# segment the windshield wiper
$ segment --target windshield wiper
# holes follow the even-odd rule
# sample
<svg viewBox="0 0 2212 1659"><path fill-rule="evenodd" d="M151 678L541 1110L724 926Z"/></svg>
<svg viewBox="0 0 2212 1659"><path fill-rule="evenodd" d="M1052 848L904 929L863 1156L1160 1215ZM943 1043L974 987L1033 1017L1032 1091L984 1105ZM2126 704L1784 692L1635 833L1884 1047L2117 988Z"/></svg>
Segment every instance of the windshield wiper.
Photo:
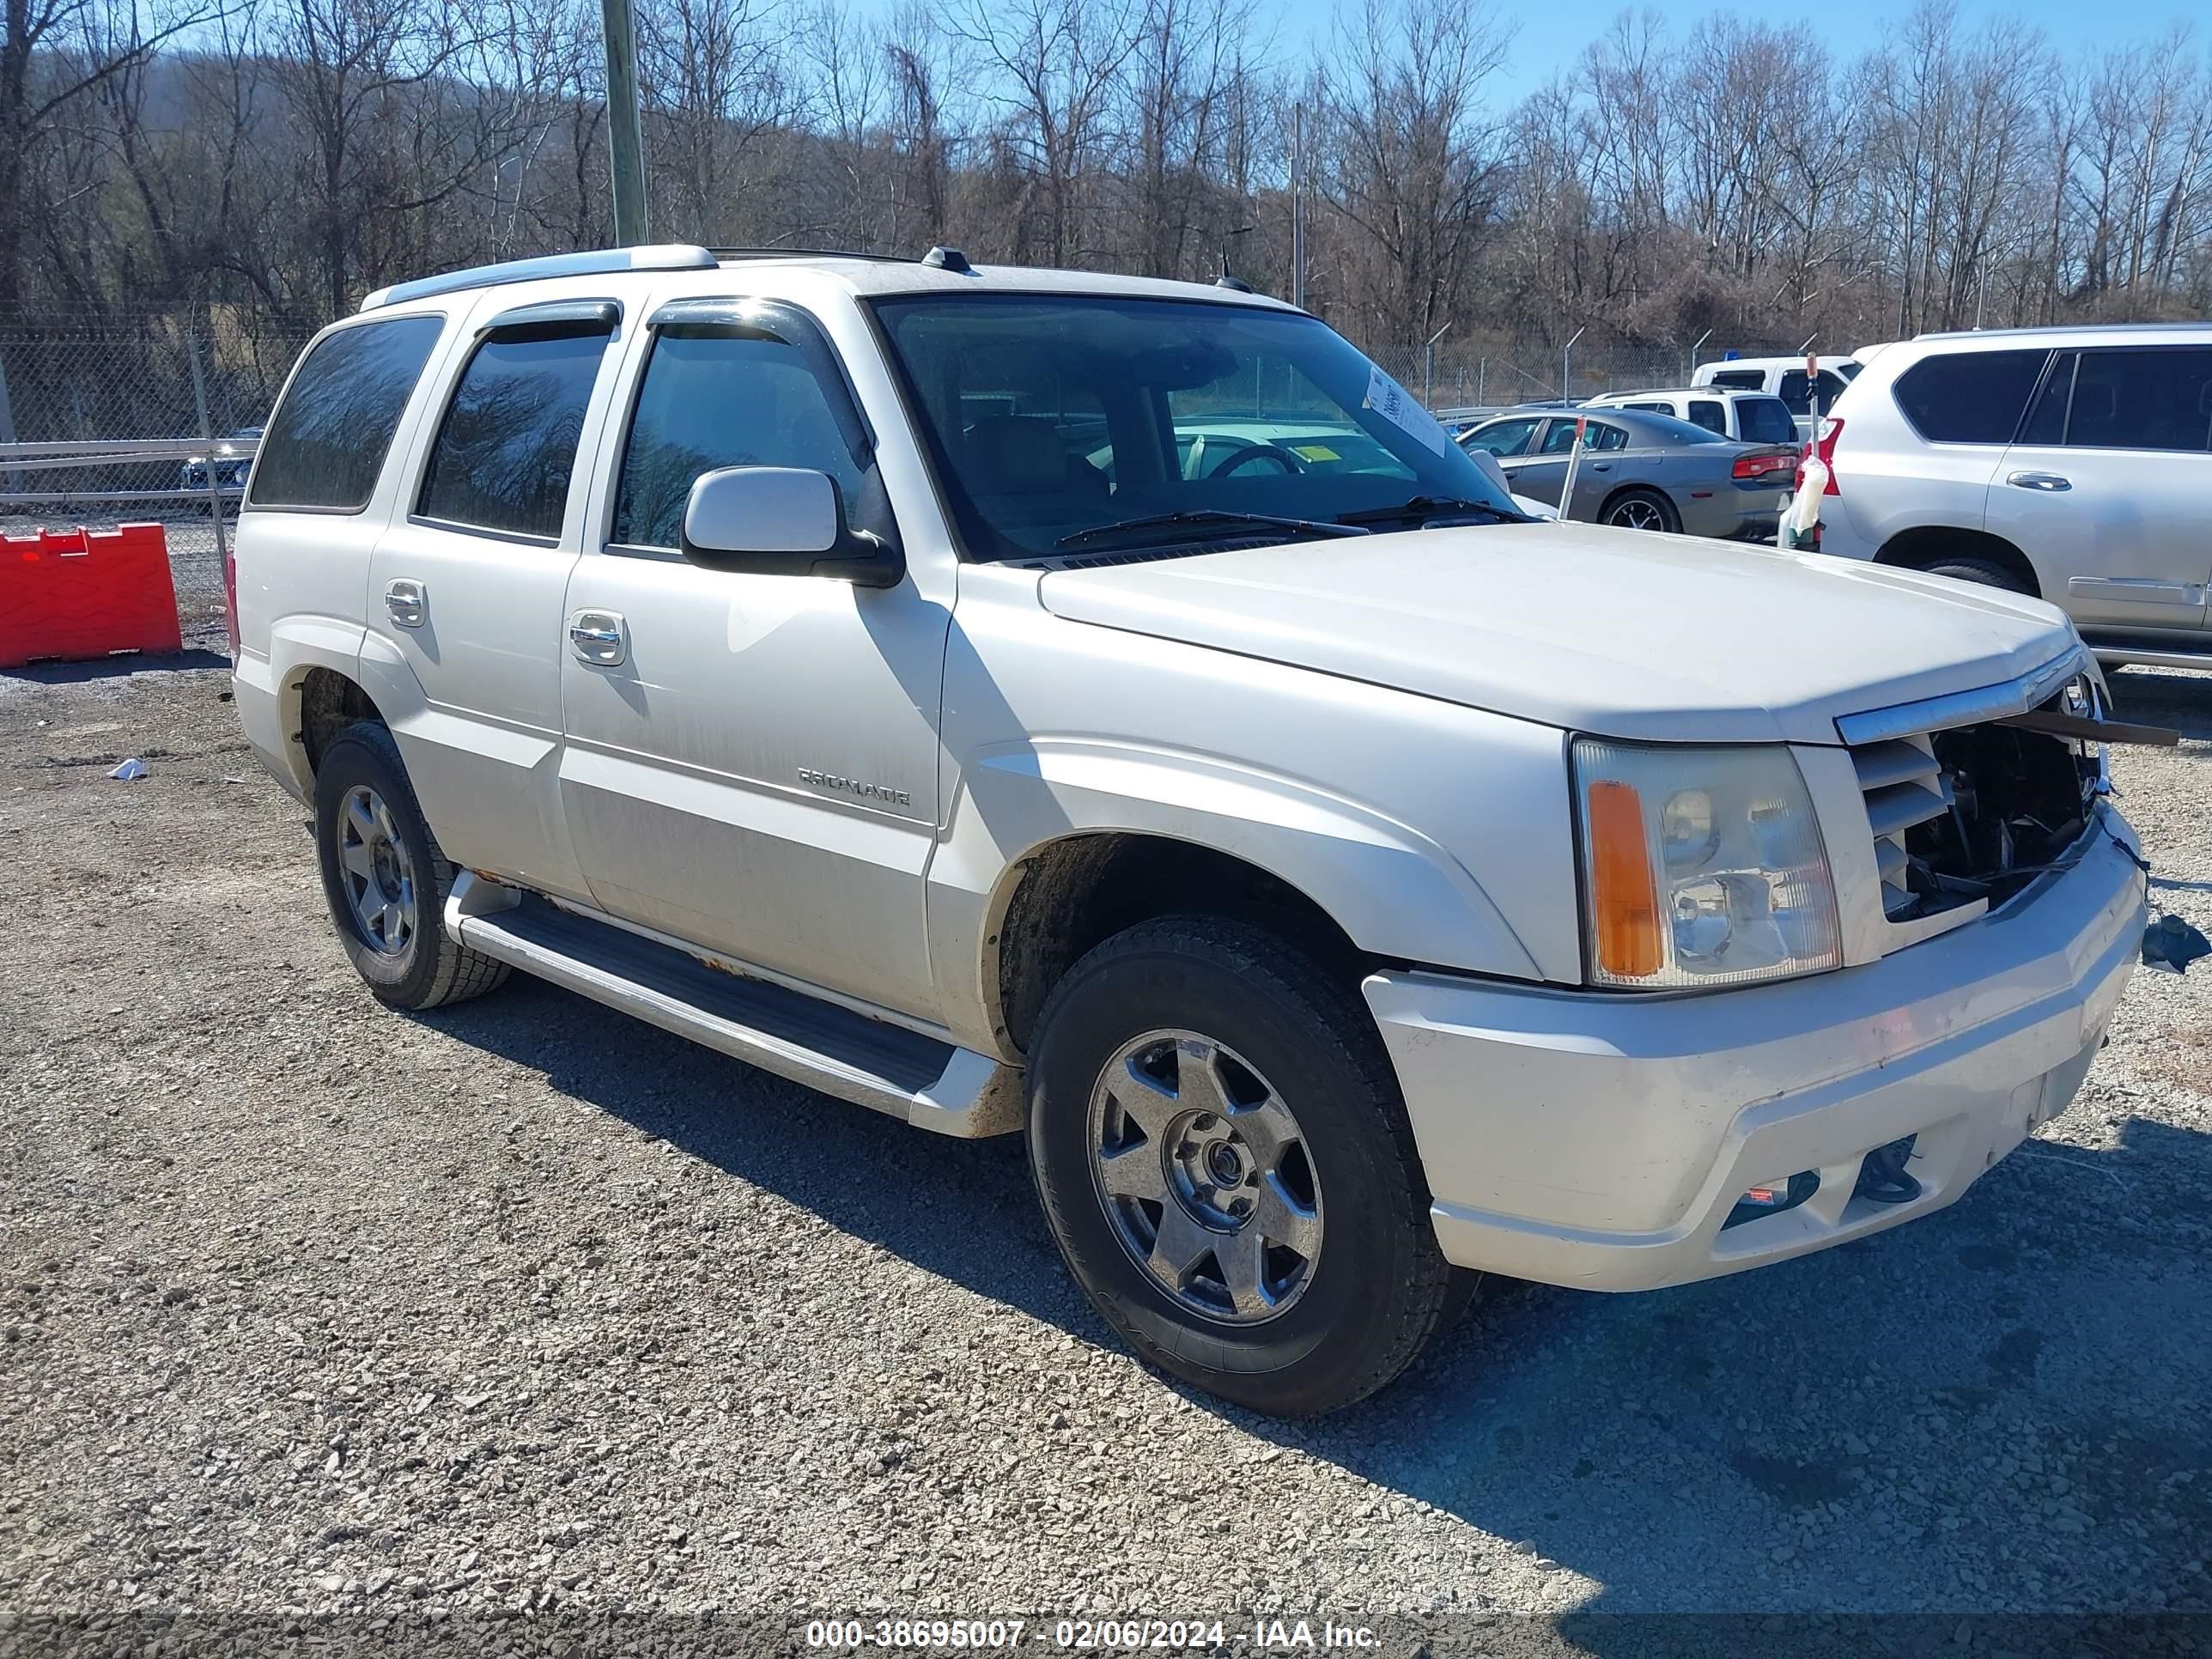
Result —
<svg viewBox="0 0 2212 1659"><path fill-rule="evenodd" d="M1303 535L1335 537L1371 533L1347 521L1329 522L1209 508L1187 509L1134 517L1070 533L1055 540L1055 549L1075 548L1097 539L1151 529L1204 526L1231 530L1243 526Z"/></svg>
<svg viewBox="0 0 2212 1659"><path fill-rule="evenodd" d="M1430 519L1480 514L1502 523L1534 522L1527 515L1490 502L1467 499L1417 495L1401 503L1355 511L1339 515L1338 523L1358 526L1407 519Z"/></svg>

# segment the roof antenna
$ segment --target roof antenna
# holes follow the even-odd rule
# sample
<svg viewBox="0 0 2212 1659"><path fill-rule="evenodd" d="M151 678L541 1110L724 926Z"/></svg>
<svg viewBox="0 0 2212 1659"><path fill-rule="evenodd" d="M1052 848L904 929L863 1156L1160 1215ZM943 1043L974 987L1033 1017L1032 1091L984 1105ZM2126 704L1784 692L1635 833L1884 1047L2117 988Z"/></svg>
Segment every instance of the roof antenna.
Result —
<svg viewBox="0 0 2212 1659"><path fill-rule="evenodd" d="M933 246L923 257L921 262L923 265L957 274L971 273L972 267L963 252L958 249L940 245Z"/></svg>
<svg viewBox="0 0 2212 1659"><path fill-rule="evenodd" d="M1228 249L1228 241L1224 240L1220 248L1220 273L1212 285L1236 292L1249 294L1255 291L1250 285L1235 276L1231 271ZM1249 232L1255 228L1248 224L1227 233L1230 240Z"/></svg>

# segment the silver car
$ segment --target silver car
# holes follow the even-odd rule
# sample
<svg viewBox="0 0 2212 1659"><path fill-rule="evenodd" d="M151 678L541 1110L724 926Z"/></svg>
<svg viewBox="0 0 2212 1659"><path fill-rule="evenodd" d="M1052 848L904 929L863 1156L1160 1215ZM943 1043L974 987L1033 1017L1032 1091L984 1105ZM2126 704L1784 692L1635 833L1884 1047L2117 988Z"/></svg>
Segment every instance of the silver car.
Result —
<svg viewBox="0 0 2212 1659"><path fill-rule="evenodd" d="M1736 442L1671 416L1625 410L1583 414L1585 448L1577 470L1573 501L1564 516L1582 521L1727 538L1772 539L1800 459L1795 445ZM1478 424L1459 439L1466 447L1487 451L1499 461L1515 494L1557 506L1565 486L1577 412L1522 410L1505 413Z"/></svg>

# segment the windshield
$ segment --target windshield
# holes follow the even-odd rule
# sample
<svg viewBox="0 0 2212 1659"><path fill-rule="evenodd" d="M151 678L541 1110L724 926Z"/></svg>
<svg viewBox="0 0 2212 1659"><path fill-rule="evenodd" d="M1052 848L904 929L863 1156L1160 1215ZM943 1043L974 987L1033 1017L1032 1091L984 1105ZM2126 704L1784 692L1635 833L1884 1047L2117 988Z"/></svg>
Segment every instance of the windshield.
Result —
<svg viewBox="0 0 2212 1659"><path fill-rule="evenodd" d="M1106 526L1127 526L1116 546L1179 545L1231 538L1285 540L1279 528L1231 520L1234 514L1328 523L1408 503L1407 522L1420 522L1413 501L1484 502L1511 514L1512 504L1416 402L1326 325L1301 313L1206 301L980 293L879 300L874 305L967 553L988 560L1041 556ZM1168 514L1208 516L1139 527L1128 522Z"/></svg>

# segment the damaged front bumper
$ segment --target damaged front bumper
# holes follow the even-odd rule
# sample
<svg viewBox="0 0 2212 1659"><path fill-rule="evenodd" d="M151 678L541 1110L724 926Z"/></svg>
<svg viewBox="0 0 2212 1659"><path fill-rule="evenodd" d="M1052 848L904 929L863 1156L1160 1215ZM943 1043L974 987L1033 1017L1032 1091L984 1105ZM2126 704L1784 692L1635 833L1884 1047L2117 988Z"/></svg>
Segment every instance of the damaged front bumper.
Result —
<svg viewBox="0 0 2212 1659"><path fill-rule="evenodd" d="M1425 972L1376 973L1363 987L1400 1076L1432 1195L1432 1223L1447 1258L1461 1266L1578 1288L1626 1291L1689 1282L1821 1249L1941 1208L2075 1097L2136 959L2144 923L2144 881L2125 823L2106 804L2078 860L2045 876L1990 915L1874 963L1767 986L1666 998L1515 987ZM1867 1156L1910 1136L1915 1197L1882 1204L1861 1190ZM1747 1189L1810 1173L1818 1186L1795 1206L1745 1221L1736 1206Z"/></svg>

